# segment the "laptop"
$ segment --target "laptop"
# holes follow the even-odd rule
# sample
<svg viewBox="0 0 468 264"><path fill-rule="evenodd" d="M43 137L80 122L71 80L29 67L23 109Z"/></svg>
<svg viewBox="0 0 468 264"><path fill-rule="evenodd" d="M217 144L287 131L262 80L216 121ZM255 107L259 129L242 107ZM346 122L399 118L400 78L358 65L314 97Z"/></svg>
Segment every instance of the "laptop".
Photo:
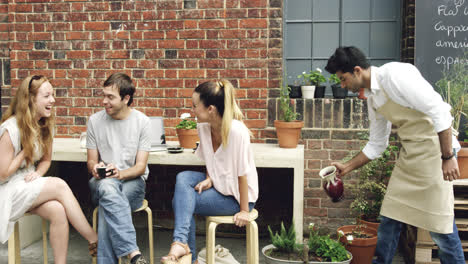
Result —
<svg viewBox="0 0 468 264"><path fill-rule="evenodd" d="M166 151L167 147L165 138L165 134L163 118L161 117L150 117L151 127L151 147L150 151L152 152L159 151Z"/></svg>

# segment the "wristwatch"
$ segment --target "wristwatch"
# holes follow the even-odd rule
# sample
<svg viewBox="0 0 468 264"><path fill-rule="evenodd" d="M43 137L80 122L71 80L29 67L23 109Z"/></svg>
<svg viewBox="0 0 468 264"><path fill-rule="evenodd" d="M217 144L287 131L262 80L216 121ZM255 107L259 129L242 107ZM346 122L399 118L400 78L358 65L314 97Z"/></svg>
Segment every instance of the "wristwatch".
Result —
<svg viewBox="0 0 468 264"><path fill-rule="evenodd" d="M452 151L452 154L448 156L447 157L442 155L441 158L443 160L448 160L452 159L455 155Z"/></svg>

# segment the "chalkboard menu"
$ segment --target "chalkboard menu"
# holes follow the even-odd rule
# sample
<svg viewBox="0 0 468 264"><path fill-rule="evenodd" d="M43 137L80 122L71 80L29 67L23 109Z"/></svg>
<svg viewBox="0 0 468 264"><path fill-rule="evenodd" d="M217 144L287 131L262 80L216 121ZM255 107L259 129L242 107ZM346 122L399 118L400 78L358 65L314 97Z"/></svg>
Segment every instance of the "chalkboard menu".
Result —
<svg viewBox="0 0 468 264"><path fill-rule="evenodd" d="M468 66L468 61L462 58L463 52L468 50L468 0L416 0L415 53L415 64L425 78L433 85L440 79L444 70L448 70L454 65L460 63Z"/></svg>

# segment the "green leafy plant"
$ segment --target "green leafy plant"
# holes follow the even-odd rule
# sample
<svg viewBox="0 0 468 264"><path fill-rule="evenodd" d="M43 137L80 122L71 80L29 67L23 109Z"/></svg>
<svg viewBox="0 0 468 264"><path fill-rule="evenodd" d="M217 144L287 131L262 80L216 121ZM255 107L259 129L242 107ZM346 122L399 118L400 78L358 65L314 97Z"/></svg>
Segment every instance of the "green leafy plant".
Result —
<svg viewBox="0 0 468 264"><path fill-rule="evenodd" d="M457 63L459 64L454 64L447 70L443 72L442 77L438 82L437 80L435 87L436 91L440 93L445 102L446 102L452 107L451 112L454 119L453 120L452 126L455 130L459 131L460 120L462 115L467 115L468 111L468 69L467 65L462 63ZM460 61L468 61L468 51L465 51Z"/></svg>
<svg viewBox="0 0 468 264"><path fill-rule="evenodd" d="M289 96L290 90L291 88L284 83L284 80L280 80L280 92L279 105L279 109L280 119L286 122L290 122L296 120L298 113L295 112Z"/></svg>
<svg viewBox="0 0 468 264"><path fill-rule="evenodd" d="M330 83L335 84L339 84L341 82L339 78L338 78L336 74L331 74L328 79Z"/></svg>
<svg viewBox="0 0 468 264"><path fill-rule="evenodd" d="M301 78L303 79L305 84L307 85L309 84L313 85L318 86L322 83L326 82L326 78L323 76L322 71L320 68L316 68L316 70L312 71L311 69L308 74L304 71L300 76L299 74L297 78Z"/></svg>
<svg viewBox="0 0 468 264"><path fill-rule="evenodd" d="M386 149L382 154L380 158L374 159L362 167L358 170L359 180L357 184L351 189L355 195L355 198L350 207L355 213L364 220L372 222L378 222L379 218L380 210L386 190L387 184L394 167L394 162L397 157L400 148L396 145L389 144ZM360 136L363 138L368 138L367 134ZM389 140L394 142L394 139Z"/></svg>
<svg viewBox="0 0 468 264"><path fill-rule="evenodd" d="M272 244L275 246L277 251L286 253L290 254L295 252L298 250L298 246L296 243L296 235L293 223L287 232L286 229L283 223L284 222L281 222L281 226L280 233L276 232L274 235L269 225L268 228Z"/></svg>
<svg viewBox="0 0 468 264"><path fill-rule="evenodd" d="M194 120L190 119L190 113L183 113L180 118L182 119L180 123L177 125L176 126L177 129L196 129L197 127L197 122Z"/></svg>
<svg viewBox="0 0 468 264"><path fill-rule="evenodd" d="M350 257L349 253L348 253L343 245L338 241L331 239L329 235L319 235L317 230L314 225L315 224L310 224L309 227L309 241L308 239L309 252L313 254L318 257L320 261L337 262L341 262L349 259Z"/></svg>

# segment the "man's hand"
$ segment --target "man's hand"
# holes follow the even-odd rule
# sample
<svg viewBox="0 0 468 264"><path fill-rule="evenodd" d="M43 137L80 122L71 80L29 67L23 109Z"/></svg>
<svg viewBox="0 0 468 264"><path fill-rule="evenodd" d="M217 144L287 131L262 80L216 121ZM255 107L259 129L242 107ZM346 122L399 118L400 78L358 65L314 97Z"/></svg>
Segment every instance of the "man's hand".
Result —
<svg viewBox="0 0 468 264"><path fill-rule="evenodd" d="M97 168L100 167L104 167L105 165L102 161L98 163L93 166L93 168L91 172L92 172L92 176L97 179L101 179L98 174L97 172Z"/></svg>
<svg viewBox="0 0 468 264"><path fill-rule="evenodd" d="M198 183L194 188L200 195L201 193L201 192L206 190L212 187L212 182L210 178L206 178L206 179Z"/></svg>
<svg viewBox="0 0 468 264"><path fill-rule="evenodd" d="M106 168L107 172L107 177L111 178L115 178L121 180L123 179L121 173L120 175L120 171L113 163L109 163Z"/></svg>
<svg viewBox="0 0 468 264"><path fill-rule="evenodd" d="M41 177L41 175L35 171L33 171L29 173L24 177L25 182L30 182L36 179Z"/></svg>
<svg viewBox="0 0 468 264"><path fill-rule="evenodd" d="M336 175L341 178L342 176L346 175L349 171L347 170L347 166L345 164L338 162L335 162L331 163L331 165L336 167L337 168Z"/></svg>
<svg viewBox="0 0 468 264"><path fill-rule="evenodd" d="M448 181L452 181L458 179L460 175L457 161L454 156L451 159L442 161L442 167L444 180Z"/></svg>
<svg viewBox="0 0 468 264"><path fill-rule="evenodd" d="M233 219L236 226L242 227L246 225L250 220L249 213L246 211L241 211L235 214Z"/></svg>

